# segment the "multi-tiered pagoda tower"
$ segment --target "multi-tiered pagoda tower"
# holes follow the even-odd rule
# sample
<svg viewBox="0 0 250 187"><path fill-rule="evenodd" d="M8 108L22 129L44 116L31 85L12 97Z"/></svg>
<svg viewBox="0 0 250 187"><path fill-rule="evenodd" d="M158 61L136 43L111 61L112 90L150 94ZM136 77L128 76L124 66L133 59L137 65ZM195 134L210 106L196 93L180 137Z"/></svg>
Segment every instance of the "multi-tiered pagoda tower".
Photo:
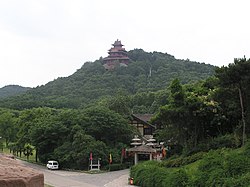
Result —
<svg viewBox="0 0 250 187"><path fill-rule="evenodd" d="M117 66L127 66L130 60L127 54L127 52L119 40L117 39L113 45L112 43L113 47L108 51L109 56L104 58L103 61L103 66L107 69L112 69Z"/></svg>

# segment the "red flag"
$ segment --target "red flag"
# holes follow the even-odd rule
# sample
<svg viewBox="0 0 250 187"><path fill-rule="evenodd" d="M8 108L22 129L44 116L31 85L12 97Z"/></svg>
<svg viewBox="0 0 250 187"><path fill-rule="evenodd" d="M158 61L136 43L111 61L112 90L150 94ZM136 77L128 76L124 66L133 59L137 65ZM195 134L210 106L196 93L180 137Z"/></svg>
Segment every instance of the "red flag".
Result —
<svg viewBox="0 0 250 187"><path fill-rule="evenodd" d="M88 159L93 160L92 153L91 151L90 154L90 158Z"/></svg>
<svg viewBox="0 0 250 187"><path fill-rule="evenodd" d="M167 153L165 148L163 148L162 151L162 156L163 158L167 156L166 155Z"/></svg>
<svg viewBox="0 0 250 187"><path fill-rule="evenodd" d="M112 156L110 152L109 158L109 162L111 165L112 161Z"/></svg>
<svg viewBox="0 0 250 187"><path fill-rule="evenodd" d="M126 158L126 149L124 148L122 148L122 157L125 158Z"/></svg>

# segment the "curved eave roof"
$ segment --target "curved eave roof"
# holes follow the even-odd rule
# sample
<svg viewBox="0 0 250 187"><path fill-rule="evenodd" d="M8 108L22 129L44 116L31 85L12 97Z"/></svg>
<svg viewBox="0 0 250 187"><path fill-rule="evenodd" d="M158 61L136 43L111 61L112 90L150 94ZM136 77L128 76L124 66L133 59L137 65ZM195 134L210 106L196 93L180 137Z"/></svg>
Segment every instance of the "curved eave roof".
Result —
<svg viewBox="0 0 250 187"><path fill-rule="evenodd" d="M142 145L128 149L128 152L134 152L141 153L139 152L144 153L155 153L156 151L156 149L154 149L146 145Z"/></svg>

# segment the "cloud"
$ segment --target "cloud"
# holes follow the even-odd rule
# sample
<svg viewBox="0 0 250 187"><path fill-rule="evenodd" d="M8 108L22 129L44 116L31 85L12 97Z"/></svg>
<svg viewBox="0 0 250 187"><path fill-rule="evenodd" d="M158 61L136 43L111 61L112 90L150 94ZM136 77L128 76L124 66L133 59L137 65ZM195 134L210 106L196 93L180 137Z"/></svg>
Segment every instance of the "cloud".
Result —
<svg viewBox="0 0 250 187"><path fill-rule="evenodd" d="M138 1L130 0L120 2L113 0L104 1L100 0L83 1L79 0L42 0L38 1L28 0L9 0L0 2L0 81L0 87L9 84L19 84L25 86L37 86L62 76L68 76L77 70L87 61L93 61L107 55L107 51L116 39L120 39L127 50L141 48L147 51L155 51L166 52L178 58L198 61L220 66L233 62L234 57L249 57L250 28L247 24L250 15L248 8L250 4L247 0L231 1L222 0L218 1L213 0L207 1L189 0L191 1L177 0Z"/></svg>

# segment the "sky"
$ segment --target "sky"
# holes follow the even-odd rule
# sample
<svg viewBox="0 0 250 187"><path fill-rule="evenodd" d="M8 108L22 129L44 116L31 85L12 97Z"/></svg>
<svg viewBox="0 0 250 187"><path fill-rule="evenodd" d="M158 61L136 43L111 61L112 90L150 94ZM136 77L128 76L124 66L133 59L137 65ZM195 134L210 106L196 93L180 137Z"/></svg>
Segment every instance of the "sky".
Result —
<svg viewBox="0 0 250 187"><path fill-rule="evenodd" d="M7 85L18 85L26 87L34 87L43 85L60 77L66 77L71 75L87 61L94 61L102 57L106 57L108 51L115 40L120 39L127 51L140 48L148 52L156 51L170 54L179 59L188 59L192 61L201 62L218 66L226 66L233 62L234 58L250 57L250 26L249 22L250 14L250 0L142 0L128 0L124 1L112 0L0 0L0 88Z"/></svg>

